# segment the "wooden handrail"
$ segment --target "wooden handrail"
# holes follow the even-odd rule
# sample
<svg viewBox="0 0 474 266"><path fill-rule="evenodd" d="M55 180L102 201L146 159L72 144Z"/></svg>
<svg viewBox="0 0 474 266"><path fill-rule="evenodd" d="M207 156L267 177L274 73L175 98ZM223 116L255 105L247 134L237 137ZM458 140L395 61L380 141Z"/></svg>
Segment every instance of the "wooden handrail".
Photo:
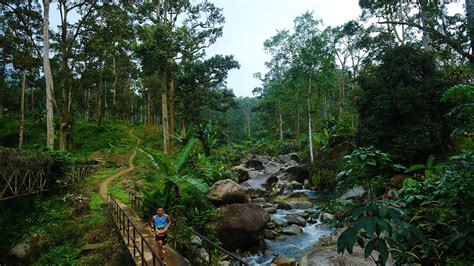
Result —
<svg viewBox="0 0 474 266"><path fill-rule="evenodd" d="M144 248L145 246L152 252L153 266L157 265L155 261L158 261L158 265L163 265L160 256L148 241L144 237L140 231L136 226L130 219L117 202L109 193L106 198L111 202L115 215L116 224L118 228L122 233L124 237L127 232L127 241L126 245L130 243L130 226L132 227L133 233L132 237L133 247L133 254L134 258L138 249L142 263L142 265L148 265L144 255ZM137 237L136 234L138 234L140 241L140 248L136 244Z"/></svg>
<svg viewBox="0 0 474 266"><path fill-rule="evenodd" d="M202 240L206 242L208 248L209 260L208 265L212 265L211 255L212 248L218 251L222 254L229 256L232 260L237 261L240 265L244 265L248 266L249 264L236 255L229 251L221 247L204 236L186 225L178 219L176 217L172 217L173 225L175 226L179 224L179 227L184 229L190 233L198 237ZM129 198L133 208L137 211L139 210L138 206L143 206L143 199L137 197L137 193L133 193L129 190ZM205 262L207 259L202 257L198 254L196 249L194 249L188 245L183 241L181 241L177 236L175 232L173 235L175 239L189 249L203 261Z"/></svg>

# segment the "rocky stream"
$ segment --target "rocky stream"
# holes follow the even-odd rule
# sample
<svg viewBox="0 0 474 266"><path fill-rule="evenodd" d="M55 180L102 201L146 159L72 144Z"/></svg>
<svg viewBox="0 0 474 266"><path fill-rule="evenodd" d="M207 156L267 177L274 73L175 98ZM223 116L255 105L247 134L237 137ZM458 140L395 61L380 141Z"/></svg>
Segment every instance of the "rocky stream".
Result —
<svg viewBox="0 0 474 266"><path fill-rule="evenodd" d="M369 261L364 260L358 256L358 250L355 250L355 256L348 255L342 256L338 255L335 248L335 242L340 231L322 224L321 219L332 219L331 214L324 213L320 215L318 209L332 197L331 193L312 190L310 183L310 175L296 154L288 154L275 157L251 155L239 165L233 168L240 174L238 182L228 179L216 182L210 189L206 197L219 207L220 218L209 225L216 231L225 248L236 251L244 256L245 260L252 265L331 265L348 262L344 265L370 265ZM224 260L220 265L228 265Z"/></svg>

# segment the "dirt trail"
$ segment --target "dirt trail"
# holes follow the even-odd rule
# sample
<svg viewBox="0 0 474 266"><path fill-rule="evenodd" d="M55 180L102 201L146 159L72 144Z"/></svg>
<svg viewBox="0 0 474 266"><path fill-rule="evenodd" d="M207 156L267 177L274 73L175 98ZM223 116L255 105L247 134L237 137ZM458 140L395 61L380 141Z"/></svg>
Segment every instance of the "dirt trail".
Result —
<svg viewBox="0 0 474 266"><path fill-rule="evenodd" d="M129 167L125 169L123 169L111 176L105 179L100 185L99 189L99 193L104 200L107 201L108 187L110 181L114 180L114 179L129 173L133 171L135 168L133 161L137 153L137 149L139 142L138 140L137 143L137 147L135 147L132 154L129 159Z"/></svg>

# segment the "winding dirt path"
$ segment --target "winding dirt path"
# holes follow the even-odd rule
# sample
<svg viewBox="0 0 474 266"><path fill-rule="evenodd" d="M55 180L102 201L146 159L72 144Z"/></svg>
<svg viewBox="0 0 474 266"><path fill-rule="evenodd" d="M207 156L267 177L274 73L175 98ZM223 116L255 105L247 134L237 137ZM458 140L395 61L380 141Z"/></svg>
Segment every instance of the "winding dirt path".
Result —
<svg viewBox="0 0 474 266"><path fill-rule="evenodd" d="M123 169L111 176L107 178L103 181L102 182L99 187L99 193L104 200L107 201L108 187L109 183L116 178L120 177L133 171L135 168L133 161L137 153L137 148L140 141L141 140L138 140L136 145L137 145L134 149L132 154L129 158L129 167L125 169Z"/></svg>

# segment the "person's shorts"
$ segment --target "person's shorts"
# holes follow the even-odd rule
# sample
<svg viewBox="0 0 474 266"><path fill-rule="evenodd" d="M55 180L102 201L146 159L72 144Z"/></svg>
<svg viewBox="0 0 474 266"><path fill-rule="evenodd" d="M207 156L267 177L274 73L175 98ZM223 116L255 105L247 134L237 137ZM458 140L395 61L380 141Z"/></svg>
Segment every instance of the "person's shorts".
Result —
<svg viewBox="0 0 474 266"><path fill-rule="evenodd" d="M156 242L157 241L162 241L163 245L165 245L167 240L167 234L166 234L162 236L159 236L155 235Z"/></svg>

